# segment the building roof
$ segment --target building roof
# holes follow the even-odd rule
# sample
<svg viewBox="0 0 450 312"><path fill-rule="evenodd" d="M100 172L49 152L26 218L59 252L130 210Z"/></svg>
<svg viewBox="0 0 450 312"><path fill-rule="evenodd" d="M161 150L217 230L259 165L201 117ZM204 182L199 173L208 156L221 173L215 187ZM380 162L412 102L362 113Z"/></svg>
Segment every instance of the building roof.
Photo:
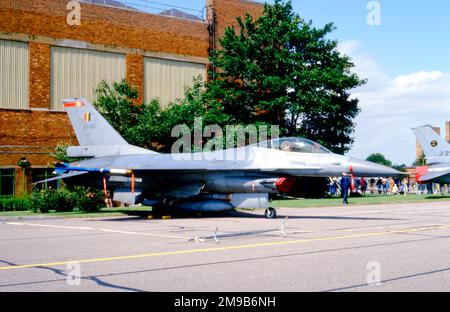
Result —
<svg viewBox="0 0 450 312"><path fill-rule="evenodd" d="M199 17L182 11L174 8L172 9L166 10L158 14L160 14L161 15L174 17L201 21L201 17L200 19Z"/></svg>
<svg viewBox="0 0 450 312"><path fill-rule="evenodd" d="M112 7L122 9L126 9L131 10L156 14L166 16L179 18L198 21L202 21L202 18L198 16L184 12L178 8L172 8L160 11L159 13L151 11L160 9L170 7L170 6L160 4L160 3L149 1L148 4L145 2L137 4L133 6L128 5L127 1L107 0L82 0L82 2L92 4ZM137 5L139 9L135 7Z"/></svg>
<svg viewBox="0 0 450 312"><path fill-rule="evenodd" d="M136 9L123 3L119 1L113 0L83 0L82 2L94 4L99 5L101 5L113 7L125 9L136 10Z"/></svg>

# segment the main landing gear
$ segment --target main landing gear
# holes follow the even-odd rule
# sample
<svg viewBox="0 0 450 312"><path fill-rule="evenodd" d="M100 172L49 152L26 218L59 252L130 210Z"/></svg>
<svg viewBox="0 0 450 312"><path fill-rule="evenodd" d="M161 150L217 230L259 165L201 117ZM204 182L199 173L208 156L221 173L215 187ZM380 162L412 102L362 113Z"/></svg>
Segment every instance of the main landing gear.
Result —
<svg viewBox="0 0 450 312"><path fill-rule="evenodd" d="M270 207L265 210L265 215L267 219L275 219L277 216L276 210L274 208Z"/></svg>

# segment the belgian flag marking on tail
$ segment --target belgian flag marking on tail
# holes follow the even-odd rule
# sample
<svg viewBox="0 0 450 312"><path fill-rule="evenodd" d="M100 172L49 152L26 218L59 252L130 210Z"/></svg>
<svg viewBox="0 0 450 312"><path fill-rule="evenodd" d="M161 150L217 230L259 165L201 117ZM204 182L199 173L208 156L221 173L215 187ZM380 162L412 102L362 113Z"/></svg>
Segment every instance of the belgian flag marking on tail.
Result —
<svg viewBox="0 0 450 312"><path fill-rule="evenodd" d="M91 114L89 112L85 112L84 117L85 122L90 122L91 118Z"/></svg>
<svg viewBox="0 0 450 312"><path fill-rule="evenodd" d="M64 104L65 109L66 108L75 107L79 107L84 106L84 103L80 102L82 101L77 101L75 102L68 102Z"/></svg>

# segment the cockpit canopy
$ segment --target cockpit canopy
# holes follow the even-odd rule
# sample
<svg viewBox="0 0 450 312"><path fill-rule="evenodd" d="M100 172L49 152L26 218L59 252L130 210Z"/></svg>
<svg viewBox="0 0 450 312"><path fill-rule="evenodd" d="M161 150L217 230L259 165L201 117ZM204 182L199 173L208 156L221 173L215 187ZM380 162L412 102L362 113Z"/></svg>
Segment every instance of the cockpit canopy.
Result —
<svg viewBox="0 0 450 312"><path fill-rule="evenodd" d="M253 145L256 146L266 148L270 148L279 149L283 151L291 152L304 153L312 153L321 154L332 153L332 152L319 144L313 141L303 138L290 137L288 138L280 138L268 141L261 142Z"/></svg>

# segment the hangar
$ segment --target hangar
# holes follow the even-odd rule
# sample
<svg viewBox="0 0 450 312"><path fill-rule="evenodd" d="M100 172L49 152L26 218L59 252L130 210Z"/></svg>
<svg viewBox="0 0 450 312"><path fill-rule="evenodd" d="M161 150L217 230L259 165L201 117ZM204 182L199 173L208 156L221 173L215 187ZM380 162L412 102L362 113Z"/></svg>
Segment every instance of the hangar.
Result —
<svg viewBox="0 0 450 312"><path fill-rule="evenodd" d="M1 0L0 5L0 196L19 195L30 190L32 181L42 180L51 173L50 164L53 160L50 154L58 144L77 145L75 136L62 106L61 99L82 96L93 101L96 86L101 80L116 81L125 78L140 91L138 102L158 97L163 106L183 95L184 87L190 85L194 76L201 75L207 80L208 57L226 27L235 23L236 17L249 13L253 16L259 16L263 10L263 4L244 0L206 0L204 9L198 12L187 8L172 7L148 0L95 0L77 1L80 5L80 25L68 25L67 16L70 12L69 0Z"/></svg>

